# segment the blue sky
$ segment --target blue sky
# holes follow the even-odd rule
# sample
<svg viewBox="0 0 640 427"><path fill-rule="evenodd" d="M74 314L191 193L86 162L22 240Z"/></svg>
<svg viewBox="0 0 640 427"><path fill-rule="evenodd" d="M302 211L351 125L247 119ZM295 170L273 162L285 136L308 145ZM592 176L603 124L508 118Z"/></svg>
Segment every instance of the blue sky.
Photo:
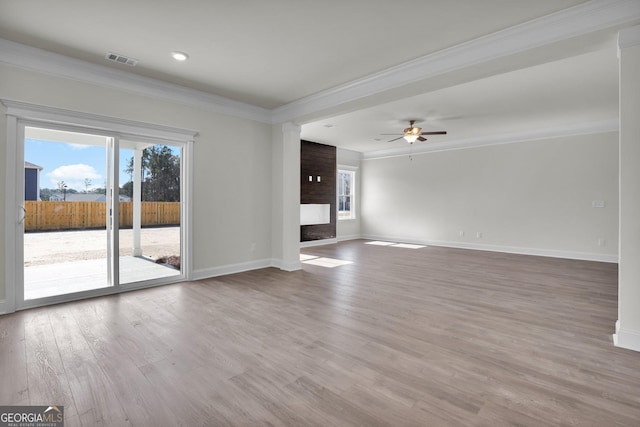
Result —
<svg viewBox="0 0 640 427"><path fill-rule="evenodd" d="M25 161L44 167L40 174L40 187L56 189L58 181L64 181L68 187L80 191L85 191L85 178L92 180L89 190L105 187L106 176L106 148L104 147L54 142L31 139L25 139ZM130 180L130 176L123 171L132 155L132 150L121 149L120 154L120 185Z"/></svg>

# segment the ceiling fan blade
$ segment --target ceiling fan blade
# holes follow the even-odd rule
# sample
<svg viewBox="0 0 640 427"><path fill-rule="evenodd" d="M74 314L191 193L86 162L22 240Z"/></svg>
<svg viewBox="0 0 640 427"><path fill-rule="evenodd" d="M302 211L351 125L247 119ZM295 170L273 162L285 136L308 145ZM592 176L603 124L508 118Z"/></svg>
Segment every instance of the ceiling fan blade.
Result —
<svg viewBox="0 0 640 427"><path fill-rule="evenodd" d="M433 131L431 132L421 132L420 135L444 135L448 133L445 131Z"/></svg>
<svg viewBox="0 0 640 427"><path fill-rule="evenodd" d="M400 136L400 137L387 141L388 142L392 142L403 138L403 136Z"/></svg>
<svg viewBox="0 0 640 427"><path fill-rule="evenodd" d="M421 136L420 136L416 139L419 141L426 141L427 139Z"/></svg>
<svg viewBox="0 0 640 427"><path fill-rule="evenodd" d="M395 134L380 134L378 135L389 136L396 136L400 134L396 133L393 133Z"/></svg>

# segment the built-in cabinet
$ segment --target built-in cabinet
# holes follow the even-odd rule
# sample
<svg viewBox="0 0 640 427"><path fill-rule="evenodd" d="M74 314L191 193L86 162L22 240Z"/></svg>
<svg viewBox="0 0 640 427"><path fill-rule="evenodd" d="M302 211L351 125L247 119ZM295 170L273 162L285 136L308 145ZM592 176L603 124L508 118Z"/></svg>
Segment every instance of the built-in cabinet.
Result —
<svg viewBox="0 0 640 427"><path fill-rule="evenodd" d="M300 160L301 165L300 184L301 193L300 197L301 205L301 224L308 224L300 226L300 241L302 242L325 239L331 239L336 237L336 223L337 219L336 204L336 190L337 162L336 147L302 140Z"/></svg>

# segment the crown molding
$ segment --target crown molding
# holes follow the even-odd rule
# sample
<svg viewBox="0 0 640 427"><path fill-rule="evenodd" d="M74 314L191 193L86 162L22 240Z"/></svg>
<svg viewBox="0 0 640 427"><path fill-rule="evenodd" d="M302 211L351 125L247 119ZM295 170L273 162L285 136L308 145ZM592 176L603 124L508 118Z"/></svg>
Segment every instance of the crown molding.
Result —
<svg viewBox="0 0 640 427"><path fill-rule="evenodd" d="M640 3L636 0L593 0L587 3L570 8L499 31L388 69L298 100L272 110L272 119L274 123L288 121L309 114L419 81L531 49L627 23L640 19Z"/></svg>
<svg viewBox="0 0 640 427"><path fill-rule="evenodd" d="M573 136L614 132L619 131L619 119L612 119L603 121L533 130L520 132L500 134L480 137L431 143L415 146L405 145L398 148L381 150L363 153L363 159L375 159L422 154L434 152L506 144Z"/></svg>
<svg viewBox="0 0 640 427"><path fill-rule="evenodd" d="M636 0L594 0L481 37L365 77L289 103L271 110L193 89L97 64L91 63L6 40L0 38L0 63L34 71L125 91L159 99L167 100L213 112L271 124L294 121L298 118L359 99L419 81L545 45L635 21L640 19L640 2Z"/></svg>
<svg viewBox="0 0 640 427"><path fill-rule="evenodd" d="M640 26L633 26L635 27L626 28L620 31L618 35L618 48L622 49L638 45L640 45Z"/></svg>
<svg viewBox="0 0 640 427"><path fill-rule="evenodd" d="M200 91L173 84L96 64L13 42L5 39L0 39L0 64L4 64L56 76L117 89L159 99L167 100L189 106L201 108L209 111L266 123L271 123L271 114L270 110Z"/></svg>

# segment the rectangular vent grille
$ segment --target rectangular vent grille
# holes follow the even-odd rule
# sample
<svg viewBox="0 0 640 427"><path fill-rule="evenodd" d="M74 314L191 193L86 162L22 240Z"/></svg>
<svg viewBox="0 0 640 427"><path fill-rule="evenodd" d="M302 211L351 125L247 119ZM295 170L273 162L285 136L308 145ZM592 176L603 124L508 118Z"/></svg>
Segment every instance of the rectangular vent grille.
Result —
<svg viewBox="0 0 640 427"><path fill-rule="evenodd" d="M121 55L109 52L106 56L107 59L112 61L131 66L135 66L138 62L138 60Z"/></svg>

